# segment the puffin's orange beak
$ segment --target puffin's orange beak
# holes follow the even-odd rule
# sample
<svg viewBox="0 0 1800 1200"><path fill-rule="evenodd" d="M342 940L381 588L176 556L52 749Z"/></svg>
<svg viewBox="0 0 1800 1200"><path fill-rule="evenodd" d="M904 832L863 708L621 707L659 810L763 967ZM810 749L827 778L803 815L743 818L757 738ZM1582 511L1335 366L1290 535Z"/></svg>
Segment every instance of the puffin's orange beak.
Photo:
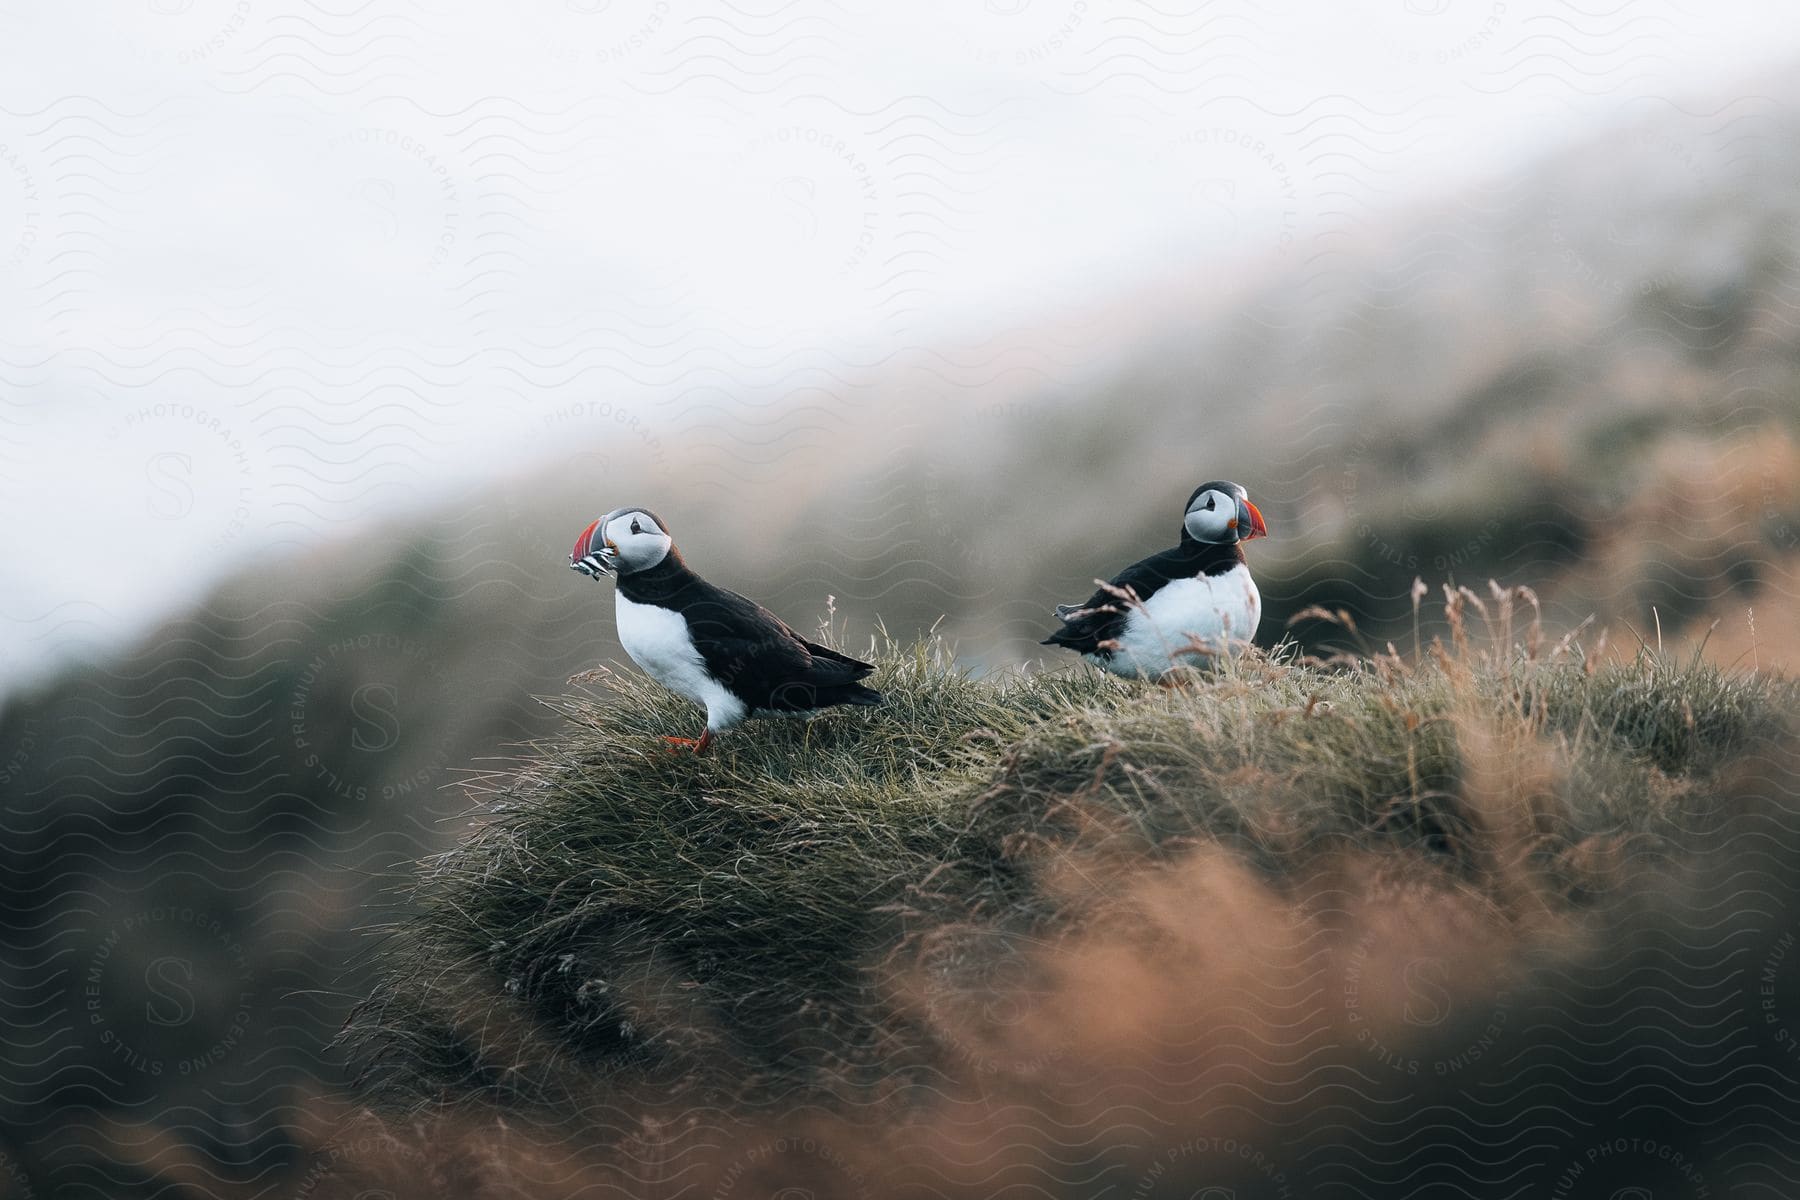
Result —
<svg viewBox="0 0 1800 1200"><path fill-rule="evenodd" d="M596 580L613 571L605 552L592 545L592 539L604 518L599 518L586 527L578 538L570 557L570 568Z"/></svg>
<svg viewBox="0 0 1800 1200"><path fill-rule="evenodd" d="M1263 517L1258 508L1246 498L1242 503L1248 515L1250 531L1242 536L1241 540L1251 540L1255 538L1267 536L1268 531Z"/></svg>
<svg viewBox="0 0 1800 1200"><path fill-rule="evenodd" d="M576 540L573 551L570 557L572 563L577 563L591 552L590 539L600 522L597 518L583 530Z"/></svg>

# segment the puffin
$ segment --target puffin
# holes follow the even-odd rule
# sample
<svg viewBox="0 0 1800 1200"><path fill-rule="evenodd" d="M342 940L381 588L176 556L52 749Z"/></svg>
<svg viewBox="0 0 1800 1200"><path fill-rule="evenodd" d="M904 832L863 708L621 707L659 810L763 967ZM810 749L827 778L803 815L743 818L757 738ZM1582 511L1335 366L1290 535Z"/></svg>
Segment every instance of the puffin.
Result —
<svg viewBox="0 0 1800 1200"><path fill-rule="evenodd" d="M690 569L674 545L667 524L647 508L627 507L613 510L589 524L578 537L570 557L571 568L597 581L604 575L616 576L616 615L619 640L630 658L661 685L705 708L707 720L701 738L667 737L665 741L701 753L721 734L749 716L809 716L825 708L842 705L874 706L883 702L883 694L858 682L873 670L871 665L804 639L766 609L743 596L707 582Z"/></svg>
<svg viewBox="0 0 1800 1200"><path fill-rule="evenodd" d="M1058 605L1055 612L1062 625L1040 644L1072 649L1094 664L1121 677L1159 679L1182 665L1210 665L1219 654L1251 642L1261 618L1261 597L1246 564L1242 543L1268 534L1263 516L1239 484L1214 480L1195 488L1184 509L1179 545L1128 566L1081 605Z"/></svg>

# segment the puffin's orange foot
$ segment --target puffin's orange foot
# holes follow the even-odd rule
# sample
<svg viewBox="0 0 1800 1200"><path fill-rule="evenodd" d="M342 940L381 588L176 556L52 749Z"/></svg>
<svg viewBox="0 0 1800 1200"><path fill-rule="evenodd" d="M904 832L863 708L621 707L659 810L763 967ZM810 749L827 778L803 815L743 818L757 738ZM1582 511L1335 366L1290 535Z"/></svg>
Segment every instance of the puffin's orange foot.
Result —
<svg viewBox="0 0 1800 1200"><path fill-rule="evenodd" d="M707 729L699 739L670 735L665 735L663 739L673 753L681 748L689 748L696 754L703 752L712 742L712 732Z"/></svg>

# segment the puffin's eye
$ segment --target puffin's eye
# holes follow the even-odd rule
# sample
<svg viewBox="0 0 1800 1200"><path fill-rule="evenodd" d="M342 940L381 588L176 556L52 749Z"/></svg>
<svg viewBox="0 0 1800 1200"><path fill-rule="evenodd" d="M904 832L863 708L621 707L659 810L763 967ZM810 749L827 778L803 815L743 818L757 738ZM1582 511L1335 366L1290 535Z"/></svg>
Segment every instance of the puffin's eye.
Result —
<svg viewBox="0 0 1800 1200"><path fill-rule="evenodd" d="M1206 501L1205 510L1208 511L1213 511L1215 508L1215 497L1209 494Z"/></svg>
<svg viewBox="0 0 1800 1200"><path fill-rule="evenodd" d="M630 529L632 534L640 534L642 531L639 520L633 518Z"/></svg>

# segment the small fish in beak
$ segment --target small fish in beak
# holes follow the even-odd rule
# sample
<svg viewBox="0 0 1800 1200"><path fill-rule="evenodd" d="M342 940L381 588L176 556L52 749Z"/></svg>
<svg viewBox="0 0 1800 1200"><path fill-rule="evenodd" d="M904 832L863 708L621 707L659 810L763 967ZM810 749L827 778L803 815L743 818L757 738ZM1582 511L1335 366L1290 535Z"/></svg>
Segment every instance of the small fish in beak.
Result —
<svg viewBox="0 0 1800 1200"><path fill-rule="evenodd" d="M609 561L607 547L593 547L592 539L601 522L598 518L584 529L577 539L570 557L570 568L596 581L606 574L612 573L612 567Z"/></svg>

